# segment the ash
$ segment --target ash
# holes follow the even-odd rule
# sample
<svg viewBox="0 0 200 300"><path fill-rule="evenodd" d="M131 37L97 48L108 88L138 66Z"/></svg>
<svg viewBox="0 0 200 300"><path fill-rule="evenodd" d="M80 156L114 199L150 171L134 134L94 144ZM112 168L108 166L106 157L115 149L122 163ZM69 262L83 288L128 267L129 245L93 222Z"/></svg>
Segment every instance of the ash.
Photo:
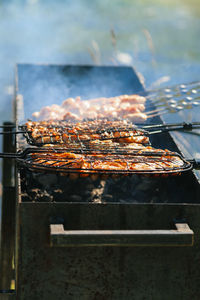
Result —
<svg viewBox="0 0 200 300"><path fill-rule="evenodd" d="M112 178L110 177L106 179L102 176L97 178L90 177L82 178L73 178L73 176L63 176L59 174L49 174L32 172L26 169L20 169L21 185L21 194L23 203L24 202L84 202L103 203L110 202L133 203L159 203L169 202L169 197L171 203L173 200L173 192L170 196L170 190L178 189L177 181L177 177L160 178L150 177L144 177L136 175L128 176L124 176L120 178ZM177 202L177 198L176 200L173 202Z"/></svg>

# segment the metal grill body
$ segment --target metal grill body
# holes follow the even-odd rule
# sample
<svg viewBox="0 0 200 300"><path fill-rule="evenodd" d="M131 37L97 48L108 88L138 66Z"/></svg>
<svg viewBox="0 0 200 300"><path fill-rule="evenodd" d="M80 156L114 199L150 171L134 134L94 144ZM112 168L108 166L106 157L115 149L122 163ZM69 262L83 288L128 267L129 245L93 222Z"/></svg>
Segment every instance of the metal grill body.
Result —
<svg viewBox="0 0 200 300"><path fill-rule="evenodd" d="M16 216L17 221L16 240L16 283L17 299L28 299L32 300L43 299L118 299L199 299L200 291L200 270L197 266L199 259L200 214L199 199L200 191L199 184L193 172L189 171L185 175L172 178L155 179L153 195L157 195L158 203L154 203L153 197L149 194L149 200L140 199L140 203L124 203L121 199L122 194L111 203L94 203L82 202L72 203L66 193L64 201L37 202L37 200L25 202L22 173L16 168L17 211ZM42 89L42 94L44 101L48 99L50 105L55 103L59 96L66 99L70 86L70 96L81 96L88 99L88 92L94 96L109 96L136 93L144 90L135 73L131 68L118 67L39 66L29 65L19 65L17 74L18 82L16 100L16 125L24 123L24 116L27 120L33 111L37 110L37 91ZM152 145L163 149L167 148L173 151L179 151L170 134L166 133L163 138L157 136L152 138ZM187 223L191 230L185 225L177 230L173 224ZM57 176L48 179L48 186L54 185ZM57 90L57 95L46 89L47 84ZM16 146L19 151L20 140L17 136ZM152 122L162 122L159 118L154 118ZM59 231L62 223L64 230ZM37 73L37 78L32 76ZM116 189L121 188L116 185ZM45 179L45 173L42 178Z"/></svg>

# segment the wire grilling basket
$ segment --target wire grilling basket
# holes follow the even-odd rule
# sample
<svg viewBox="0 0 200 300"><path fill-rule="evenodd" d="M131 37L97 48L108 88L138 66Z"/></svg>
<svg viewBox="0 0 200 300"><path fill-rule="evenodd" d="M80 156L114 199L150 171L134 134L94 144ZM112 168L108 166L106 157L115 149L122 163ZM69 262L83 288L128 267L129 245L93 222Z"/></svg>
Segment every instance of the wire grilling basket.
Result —
<svg viewBox="0 0 200 300"><path fill-rule="evenodd" d="M123 150L123 152L116 152L112 150L104 150L74 149L69 149L66 153L66 149L38 148L28 148L22 152L14 154L1 154L2 157L16 158L18 163L23 166L34 171L41 171L53 173L61 173L63 176L71 173L77 173L81 176L87 176L91 174L124 175L128 175L135 174L156 176L161 175L163 176L168 175L177 175L192 169L192 163L184 159L178 154L174 152L153 150L147 151L136 150L132 151Z"/></svg>
<svg viewBox="0 0 200 300"><path fill-rule="evenodd" d="M119 121L95 120L97 121L90 121L78 123L75 124L63 121L57 122L45 122L37 123L39 122L28 123L23 127L25 134L25 136L29 144L39 146L47 144L61 144L72 143L74 142L79 143L83 142L85 143L96 140L104 141L109 140L119 141L121 139L126 142L133 142L145 144L150 143L146 131L138 128L132 124L127 122Z"/></svg>
<svg viewBox="0 0 200 300"><path fill-rule="evenodd" d="M110 121L106 120L99 120L87 121L79 123L72 123L65 121L52 121L34 122L30 122L18 127L19 131L12 132L12 134L24 134L29 145L40 146L48 144L56 144L62 145L68 143L85 143L97 140L104 141L110 140L118 142L148 144L150 135L156 134L169 131L182 130L191 130L196 128L200 128L200 122L171 124L162 124L142 125L136 126L129 122L118 120ZM5 132L0 134L6 134Z"/></svg>
<svg viewBox="0 0 200 300"><path fill-rule="evenodd" d="M186 128L185 124L151 125L139 129L131 123L117 120L117 121L100 120L102 121L89 121L75 124L67 122L28 122L24 125L20 127L26 138L28 143L37 147L26 148L25 150L15 154L9 153L1 153L0 157L8 158L16 158L20 165L35 171L55 172L64 174L77 173L81 176L87 176L91 174L126 175L132 174L151 175L155 176L160 175L180 174L191 169L199 165L194 161L187 161L177 153L164 150L155 149L149 146L149 140L148 135L164 131L175 130L178 128ZM188 129L199 124L191 124ZM146 128L154 131L146 132Z"/></svg>
<svg viewBox="0 0 200 300"><path fill-rule="evenodd" d="M190 163L184 160L181 156L176 153L156 152L157 151L147 152L142 152L140 151L133 153L124 152L123 154L119 154L112 151L108 156L108 152L99 151L99 153L93 153L93 151L88 151L85 153L68 153L63 151L54 152L56 151L41 152L27 155L27 157L20 162L27 167L33 170L40 170L53 172L70 173L78 173L82 176L86 176L92 174L124 175L135 174L148 175L146 174L156 175L160 174L165 175L174 174L178 174L185 171L189 171L192 167Z"/></svg>

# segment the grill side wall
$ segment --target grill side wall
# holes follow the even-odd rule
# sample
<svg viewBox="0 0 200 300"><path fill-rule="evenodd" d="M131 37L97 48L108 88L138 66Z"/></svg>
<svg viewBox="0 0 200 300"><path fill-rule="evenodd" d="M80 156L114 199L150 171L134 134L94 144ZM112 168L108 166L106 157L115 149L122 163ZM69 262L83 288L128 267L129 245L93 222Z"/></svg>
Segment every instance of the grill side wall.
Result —
<svg viewBox="0 0 200 300"><path fill-rule="evenodd" d="M20 203L19 208L19 218L18 269L18 279L17 283L18 299L49 299L120 299L199 299L200 289L199 281L200 275L200 269L198 268L200 244L198 237L200 233L199 221L200 217L200 205L168 205L162 204L158 205L144 204L139 205L129 204L125 205L115 204L92 204L88 205L67 203ZM185 219L195 234L194 247L72 247L66 248L50 247L50 222L64 220L65 227L71 229L96 229L103 230L108 229L112 230L117 229L168 229L173 228L173 220L174 219Z"/></svg>

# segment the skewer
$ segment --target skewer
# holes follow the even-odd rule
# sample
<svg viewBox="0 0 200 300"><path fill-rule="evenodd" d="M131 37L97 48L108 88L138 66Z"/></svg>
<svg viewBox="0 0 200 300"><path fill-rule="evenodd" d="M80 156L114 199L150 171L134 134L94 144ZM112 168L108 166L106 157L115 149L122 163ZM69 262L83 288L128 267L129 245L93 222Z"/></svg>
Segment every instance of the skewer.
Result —
<svg viewBox="0 0 200 300"><path fill-rule="evenodd" d="M198 101L194 101L189 104L188 103L188 107L180 105L172 104L171 106L167 107L167 106L164 108L157 109L150 111L145 112L145 113L147 116L147 118L153 117L165 114L166 113L173 113L183 110L187 109L191 109L196 106L199 106L200 104L200 102Z"/></svg>
<svg viewBox="0 0 200 300"><path fill-rule="evenodd" d="M168 111L165 111L161 113L157 113L150 115L147 116L147 119L152 118L163 115L169 113Z"/></svg>
<svg viewBox="0 0 200 300"><path fill-rule="evenodd" d="M171 92L172 91L181 92L182 94L186 94L188 92L188 88L190 88L190 90L192 93L193 94L197 94L194 92L196 89L200 89L200 81L194 81L190 83L180 84L178 84L170 86L158 88L156 89L148 90L145 92L143 92L139 95L144 95L146 97L150 97L150 93L151 95L155 93L158 94L160 91L161 93L165 92L166 94Z"/></svg>
<svg viewBox="0 0 200 300"><path fill-rule="evenodd" d="M7 124L9 125L0 125L0 128L9 128L7 127L11 128L15 128L17 127L13 124L14 125L9 124L11 125Z"/></svg>
<svg viewBox="0 0 200 300"><path fill-rule="evenodd" d="M174 104L179 105L189 106L193 104L194 102L198 102L196 104L198 105L199 102L199 106L200 104L200 96L196 97L186 96L188 97L183 97L179 99L177 99L177 97L173 95L171 95L173 96L169 98L171 99L162 99L154 100L152 96L150 99L152 103L153 104L147 104L145 107L147 109L152 108L152 105L156 105L156 107L166 107L170 106Z"/></svg>
<svg viewBox="0 0 200 300"><path fill-rule="evenodd" d="M153 113L158 113L163 111L164 110L166 109L164 108L165 109L161 108L160 109L156 109L149 111L145 112L146 115L149 115Z"/></svg>
<svg viewBox="0 0 200 300"><path fill-rule="evenodd" d="M152 103L157 105L158 106L167 106L171 104L173 100L174 104L178 104L182 105L183 102L185 102L184 105L189 105L189 104L192 100L196 102L200 100L199 92L200 94L200 83L199 81L187 84L176 85L171 87L155 89L156 90L147 90L146 95L145 95L143 91L143 95L147 98L145 99L150 99ZM146 107L147 109L151 107L151 104L147 104Z"/></svg>

